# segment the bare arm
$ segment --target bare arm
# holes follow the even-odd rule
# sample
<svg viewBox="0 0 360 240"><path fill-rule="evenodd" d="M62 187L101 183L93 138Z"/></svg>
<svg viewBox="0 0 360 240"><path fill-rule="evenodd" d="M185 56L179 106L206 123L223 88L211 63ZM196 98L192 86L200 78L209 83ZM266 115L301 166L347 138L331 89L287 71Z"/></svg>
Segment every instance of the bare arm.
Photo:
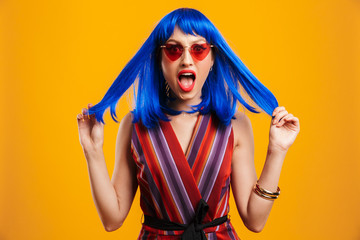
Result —
<svg viewBox="0 0 360 240"><path fill-rule="evenodd" d="M232 163L232 171L231 184L234 196L239 213L246 227L250 230L256 232L260 232L264 227L273 205L273 201L261 198L253 191L253 187L256 183L257 179L254 163L254 142L252 129L250 120L244 113L236 113L236 120L232 121L235 139ZM294 129L295 137L289 138L286 134L278 133L280 127L284 127L285 121L295 121L294 117L283 110L275 109L276 116L275 121L283 118L279 127L271 123L269 146L264 166L258 182L261 187L271 191L276 192L284 159L288 149L297 135L299 128ZM286 140L290 139L290 141L283 141L284 137Z"/></svg>
<svg viewBox="0 0 360 240"><path fill-rule="evenodd" d="M131 143L131 115L127 114L123 119L120 124L119 130L116 143L115 162L115 166L112 180L110 180L106 165L102 148L103 142L103 124L96 121L95 116L91 116L90 118L79 115L78 121L80 140L87 162L91 188L93 199L99 215L104 227L107 231L113 231L120 227L125 219L130 209L137 188L136 173L135 165L131 158L130 141Z"/></svg>

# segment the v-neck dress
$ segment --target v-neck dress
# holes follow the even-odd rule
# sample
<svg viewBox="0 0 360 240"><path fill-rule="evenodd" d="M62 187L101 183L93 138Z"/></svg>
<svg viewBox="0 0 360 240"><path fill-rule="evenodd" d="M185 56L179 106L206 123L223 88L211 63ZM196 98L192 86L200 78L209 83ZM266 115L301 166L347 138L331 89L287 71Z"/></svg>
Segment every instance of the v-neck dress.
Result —
<svg viewBox="0 0 360 240"><path fill-rule="evenodd" d="M199 200L204 199L210 208L202 222L206 223L228 214L229 206L231 163L234 137L231 124L224 126L214 114L203 115L199 114L192 135L188 148L185 155L170 122L160 121L157 127L149 129L139 122L133 124L131 147L133 158L137 166L137 178L141 193L140 204L144 215L150 216L182 224L188 224L193 220ZM207 239L239 239L229 220L218 226L204 229ZM168 231L155 229L143 224L138 239L180 239L182 231Z"/></svg>

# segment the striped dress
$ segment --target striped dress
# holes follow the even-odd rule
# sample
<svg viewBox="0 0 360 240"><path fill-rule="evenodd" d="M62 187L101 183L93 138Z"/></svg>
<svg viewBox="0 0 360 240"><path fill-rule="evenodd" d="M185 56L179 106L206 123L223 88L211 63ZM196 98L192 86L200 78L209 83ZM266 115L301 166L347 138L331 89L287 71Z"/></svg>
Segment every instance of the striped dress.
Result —
<svg viewBox="0 0 360 240"><path fill-rule="evenodd" d="M160 121L157 127L148 130L141 122L133 124L131 147L133 157L137 166L137 178L141 195L140 204L144 214L177 223L187 224L191 222L195 214L196 207L201 199L205 200L209 206L209 210L203 222L205 223L228 214L229 210L230 179L233 144L233 132L231 124L227 126L222 125L215 115L203 115L199 113L187 151L185 155L172 127L170 122ZM218 226L204 229L207 239L239 239L229 220ZM143 224L138 239L179 239L183 231L168 231L155 229Z"/></svg>

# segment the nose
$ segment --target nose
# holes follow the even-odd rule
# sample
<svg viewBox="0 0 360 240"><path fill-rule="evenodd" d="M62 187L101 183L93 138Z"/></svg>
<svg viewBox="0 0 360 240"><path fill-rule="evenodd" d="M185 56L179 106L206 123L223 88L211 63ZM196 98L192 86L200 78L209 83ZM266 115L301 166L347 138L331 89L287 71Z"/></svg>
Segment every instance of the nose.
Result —
<svg viewBox="0 0 360 240"><path fill-rule="evenodd" d="M191 66L193 63L193 59L191 55L189 50L191 49L189 47L185 47L187 48L184 48L184 51L181 57L182 58L181 61L182 66Z"/></svg>

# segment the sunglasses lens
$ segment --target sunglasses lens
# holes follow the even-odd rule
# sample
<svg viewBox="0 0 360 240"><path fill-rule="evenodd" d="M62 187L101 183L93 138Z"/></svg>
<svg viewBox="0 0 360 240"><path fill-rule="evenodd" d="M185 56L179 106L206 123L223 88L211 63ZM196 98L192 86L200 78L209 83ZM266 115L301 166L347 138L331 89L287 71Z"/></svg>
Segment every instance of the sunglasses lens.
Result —
<svg viewBox="0 0 360 240"><path fill-rule="evenodd" d="M200 61L204 59L208 54L211 48L209 44L207 43L203 43L205 44L195 44L191 46L191 54L193 57L194 58Z"/></svg>
<svg viewBox="0 0 360 240"><path fill-rule="evenodd" d="M166 44L164 49L165 53L170 60L174 61L181 57L181 56L183 52L183 47L181 45L177 44Z"/></svg>
<svg viewBox="0 0 360 240"><path fill-rule="evenodd" d="M206 43L202 44L193 44L190 49L190 53L193 58L199 61L203 60L207 56L211 49L210 44ZM184 49L182 45L178 44L165 44L164 50L166 55L171 61L175 61L180 58L183 53Z"/></svg>

